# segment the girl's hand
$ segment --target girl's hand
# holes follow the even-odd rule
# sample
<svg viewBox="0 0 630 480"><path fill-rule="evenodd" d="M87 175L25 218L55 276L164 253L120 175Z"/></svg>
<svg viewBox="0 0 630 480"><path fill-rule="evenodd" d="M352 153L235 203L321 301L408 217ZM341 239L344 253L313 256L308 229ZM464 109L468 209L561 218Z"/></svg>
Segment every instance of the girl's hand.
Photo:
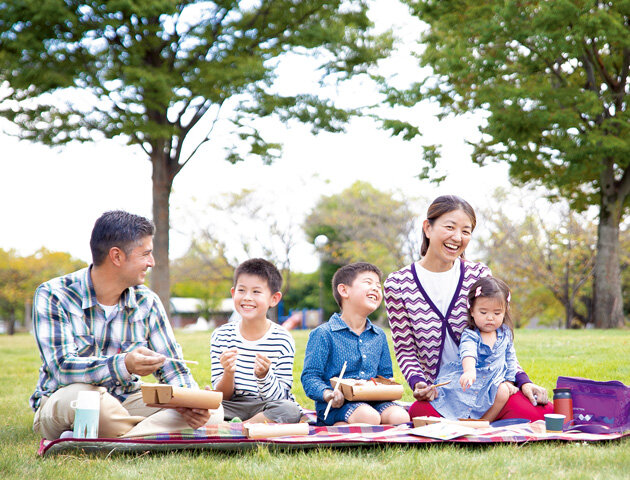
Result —
<svg viewBox="0 0 630 480"><path fill-rule="evenodd" d="M226 350L221 354L220 358L220 362L225 372L230 374L234 374L236 370L236 362L238 351L236 347L233 347Z"/></svg>
<svg viewBox="0 0 630 480"><path fill-rule="evenodd" d="M255 359L254 372L255 376L260 379L264 378L267 374L269 370L271 364L271 360L263 354L257 353Z"/></svg>
<svg viewBox="0 0 630 480"><path fill-rule="evenodd" d="M512 382L506 381L504 382L508 389L509 395L511 396L518 392L519 390Z"/></svg>
<svg viewBox="0 0 630 480"><path fill-rule="evenodd" d="M459 382L462 387L463 391L472 386L476 379L476 373L475 369L470 371L465 371L460 377L460 378Z"/></svg>
<svg viewBox="0 0 630 480"><path fill-rule="evenodd" d="M334 391L332 390L325 390L323 396L325 402L328 403L332 400L331 408L340 408L344 403L345 399L343 393L339 390Z"/></svg>
<svg viewBox="0 0 630 480"><path fill-rule="evenodd" d="M424 382L418 382L415 386L413 393L414 398L419 401L431 401L435 399L438 395L438 389L431 385L428 385Z"/></svg>

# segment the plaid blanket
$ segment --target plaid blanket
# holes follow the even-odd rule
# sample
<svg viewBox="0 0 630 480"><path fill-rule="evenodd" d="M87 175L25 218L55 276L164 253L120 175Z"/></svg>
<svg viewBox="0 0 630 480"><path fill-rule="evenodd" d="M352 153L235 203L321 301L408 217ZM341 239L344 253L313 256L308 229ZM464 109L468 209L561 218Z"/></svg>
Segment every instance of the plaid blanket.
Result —
<svg viewBox="0 0 630 480"><path fill-rule="evenodd" d="M245 450L263 444L283 448L346 447L365 445L400 444L413 445L444 442L469 443L503 443L512 442L519 443L539 441L608 441L630 435L630 431L619 433L587 433L576 431L557 433L545 433L543 421L535 422L476 430L475 433L448 440L425 437L413 433L414 429L408 424L397 426L378 426L354 425L331 427L309 426L309 435L280 437L254 440L246 437L242 423L227 423L205 427L138 438L122 439L91 439L65 438L52 441L42 440L38 454L44 456L64 452L98 451L103 452L125 451L130 452L164 451L190 449L229 450Z"/></svg>

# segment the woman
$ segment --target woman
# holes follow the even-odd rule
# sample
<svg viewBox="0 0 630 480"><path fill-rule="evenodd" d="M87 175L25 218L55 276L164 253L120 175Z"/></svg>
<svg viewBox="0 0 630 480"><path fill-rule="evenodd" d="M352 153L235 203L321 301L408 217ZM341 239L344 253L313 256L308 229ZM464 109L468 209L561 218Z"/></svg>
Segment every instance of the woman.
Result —
<svg viewBox="0 0 630 480"><path fill-rule="evenodd" d="M455 196L439 196L430 206L422 226L423 230L421 252L422 258L417 262L389 275L384 285L386 308L391 328L395 352L401 370L413 391L416 401L410 408L410 416L440 416L429 402L439 396L439 390L433 384L442 365L459 360L458 345L467 321L467 310L466 299L470 286L480 278L492 274L486 265L465 260L464 254L476 224L476 218L473 208L464 200ZM552 413L552 405L548 402L546 389L532 383L519 364L514 384L520 391L510 397L507 403L499 413L496 419L515 418L524 418L532 421L544 419L544 413Z"/></svg>

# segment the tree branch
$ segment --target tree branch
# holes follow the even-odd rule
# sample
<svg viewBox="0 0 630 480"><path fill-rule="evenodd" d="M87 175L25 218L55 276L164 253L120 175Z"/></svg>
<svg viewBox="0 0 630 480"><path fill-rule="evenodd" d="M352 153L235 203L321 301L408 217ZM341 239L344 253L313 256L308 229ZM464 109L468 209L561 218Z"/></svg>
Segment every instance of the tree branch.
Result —
<svg viewBox="0 0 630 480"><path fill-rule="evenodd" d="M202 145L210 140L210 137L214 129L216 124L218 121L222 106L225 101L221 101L218 105L218 109L215 117L211 123L209 130L205 137L194 149L184 162L180 163L178 170L181 170L190 160L196 153ZM178 144L179 149L183 143L181 141L179 146Z"/></svg>

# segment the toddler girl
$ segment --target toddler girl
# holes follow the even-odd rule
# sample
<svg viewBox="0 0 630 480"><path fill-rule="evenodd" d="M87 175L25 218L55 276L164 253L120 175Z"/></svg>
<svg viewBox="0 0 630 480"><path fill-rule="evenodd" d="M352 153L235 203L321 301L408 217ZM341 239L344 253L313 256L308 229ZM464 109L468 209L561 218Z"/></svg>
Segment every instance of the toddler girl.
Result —
<svg viewBox="0 0 630 480"><path fill-rule="evenodd" d="M461 362L453 362L443 365L435 385L445 382L450 382L441 387L438 395L430 404L444 417L452 419L481 419L493 421L506 403L510 396L518 391L514 384L517 364L513 341L513 328L509 313L510 292L508 286L501 280L491 277L483 277L472 285L468 294L468 326L462 333L459 348L459 355Z"/></svg>

